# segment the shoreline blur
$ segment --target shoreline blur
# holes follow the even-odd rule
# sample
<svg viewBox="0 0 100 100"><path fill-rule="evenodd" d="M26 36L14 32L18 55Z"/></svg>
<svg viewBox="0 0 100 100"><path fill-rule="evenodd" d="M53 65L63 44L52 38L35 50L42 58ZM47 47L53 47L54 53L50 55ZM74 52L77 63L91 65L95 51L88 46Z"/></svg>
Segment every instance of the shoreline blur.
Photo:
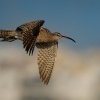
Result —
<svg viewBox="0 0 100 100"><path fill-rule="evenodd" d="M0 47L0 100L100 100L100 49L89 49L85 51L80 52L72 51L68 48L66 48L63 50L59 47L54 68L49 84L47 86L42 83L39 77L38 67L37 62L37 51L36 49L33 55L34 56L28 56L22 47L21 49L20 49L12 47L13 48L7 47Z"/></svg>

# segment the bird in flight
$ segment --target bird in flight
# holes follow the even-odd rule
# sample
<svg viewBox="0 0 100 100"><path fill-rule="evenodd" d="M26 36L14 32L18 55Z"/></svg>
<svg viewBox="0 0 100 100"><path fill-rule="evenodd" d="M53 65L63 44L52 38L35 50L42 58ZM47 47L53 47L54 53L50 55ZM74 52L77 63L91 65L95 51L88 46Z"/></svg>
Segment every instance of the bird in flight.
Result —
<svg viewBox="0 0 100 100"><path fill-rule="evenodd" d="M40 77L44 83L45 84L47 85L48 84L51 77L52 71L54 66L55 58L57 53L58 45L58 40L62 38L66 38L72 40L74 43L75 41L75 40L69 37L61 35L60 33L56 32L53 33L46 28L42 27L41 27L44 23L46 21L42 20L37 20L35 21L29 22L21 25L16 28L16 30L0 30L0 38L2 38L4 39L0 41L6 41L11 42L18 39L19 41L20 39L23 43L23 46L29 55L33 55L33 53L35 46L38 48L38 64Z"/></svg>

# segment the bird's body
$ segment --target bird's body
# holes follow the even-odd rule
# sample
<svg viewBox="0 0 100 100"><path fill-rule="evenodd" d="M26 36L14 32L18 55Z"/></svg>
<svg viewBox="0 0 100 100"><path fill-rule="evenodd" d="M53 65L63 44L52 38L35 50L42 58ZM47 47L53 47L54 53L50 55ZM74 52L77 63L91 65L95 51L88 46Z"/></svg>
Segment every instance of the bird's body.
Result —
<svg viewBox="0 0 100 100"><path fill-rule="evenodd" d="M11 30L1 32L0 35L0 37L5 39L7 37L12 38L12 40L14 40L18 39L23 41L23 45L25 49L29 55L32 54L33 54L34 49L35 45L39 50L38 55L38 61L39 71L40 77L44 83L44 84L48 84L49 81L51 76L52 71L54 64L57 51L58 45L58 39L62 38L63 37L67 38L75 42L73 39L68 37L64 36L57 32L53 33L51 33L48 29L41 27L43 25L44 21L42 20L37 20L39 21L35 21L27 23L24 24L19 26L15 31ZM7 41L10 39L6 40Z"/></svg>
<svg viewBox="0 0 100 100"><path fill-rule="evenodd" d="M47 29L42 27L41 26L39 34L36 41L38 43L44 42L48 42L53 41L52 37L52 33Z"/></svg>

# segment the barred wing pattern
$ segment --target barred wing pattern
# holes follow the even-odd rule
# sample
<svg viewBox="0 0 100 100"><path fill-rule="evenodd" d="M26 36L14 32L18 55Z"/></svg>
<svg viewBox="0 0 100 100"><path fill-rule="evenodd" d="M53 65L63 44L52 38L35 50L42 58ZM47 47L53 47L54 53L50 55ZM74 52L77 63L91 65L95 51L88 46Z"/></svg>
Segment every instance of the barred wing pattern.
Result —
<svg viewBox="0 0 100 100"><path fill-rule="evenodd" d="M54 64L57 51L58 45L58 41L54 41L56 42L44 43L39 43L36 45L39 50L38 57L38 61L39 71L40 77L44 83L44 84L48 84L49 81L51 76Z"/></svg>
<svg viewBox="0 0 100 100"><path fill-rule="evenodd" d="M27 32L25 34L24 32L23 39L23 46L27 52L28 53L30 54L28 55L33 54L34 48L36 44L37 35L36 37L36 35L32 35L32 32L31 34Z"/></svg>
<svg viewBox="0 0 100 100"><path fill-rule="evenodd" d="M36 21L35 21L27 23L24 24L19 26L20 27L17 27L16 31L20 34L24 34L22 35L23 37L23 46L27 52L28 53L30 54L28 55L33 54L34 49L36 42L37 36L39 35L40 27L43 25L44 21L45 20L38 20Z"/></svg>

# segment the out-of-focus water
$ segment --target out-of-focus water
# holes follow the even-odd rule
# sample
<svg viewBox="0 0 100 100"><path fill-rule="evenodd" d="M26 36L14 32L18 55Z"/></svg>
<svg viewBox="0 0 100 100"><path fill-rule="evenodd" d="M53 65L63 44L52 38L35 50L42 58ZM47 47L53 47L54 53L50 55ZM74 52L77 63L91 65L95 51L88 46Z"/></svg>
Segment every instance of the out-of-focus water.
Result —
<svg viewBox="0 0 100 100"><path fill-rule="evenodd" d="M39 77L39 75L37 63L37 52L34 53L33 56L28 56L23 49L12 48L6 47L2 47L4 48L0 48L0 100L100 100L100 49L90 49L85 51L80 52L72 51L69 49L61 50L61 48L59 48L54 68L51 79L48 85L47 86L42 83Z"/></svg>

